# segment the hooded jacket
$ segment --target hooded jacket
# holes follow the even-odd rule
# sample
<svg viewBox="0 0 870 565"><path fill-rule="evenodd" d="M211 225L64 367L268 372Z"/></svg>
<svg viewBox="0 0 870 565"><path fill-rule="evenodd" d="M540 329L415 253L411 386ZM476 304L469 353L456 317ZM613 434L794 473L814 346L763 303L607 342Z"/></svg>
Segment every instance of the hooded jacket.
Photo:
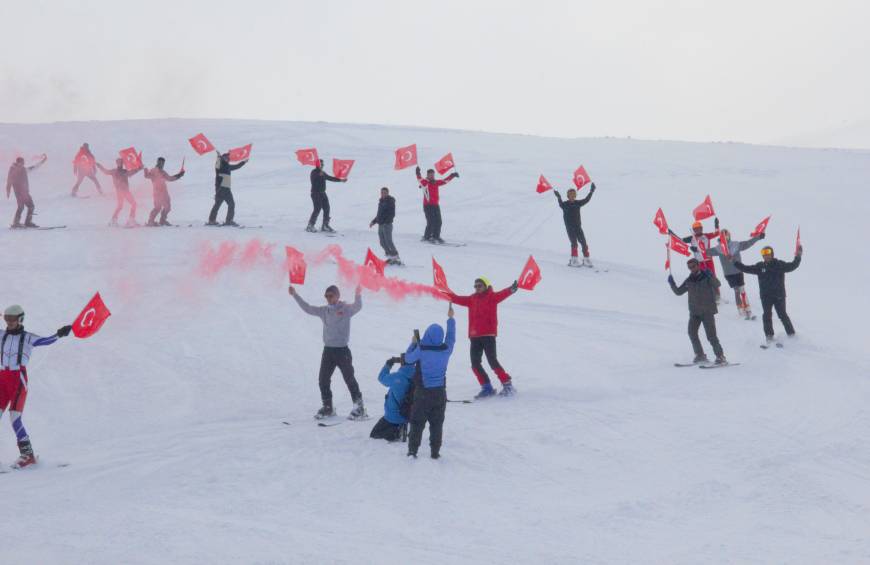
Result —
<svg viewBox="0 0 870 565"><path fill-rule="evenodd" d="M716 290L721 284L719 280L709 271L698 270L695 274L691 274L678 288L673 280L673 277L669 277L669 283L673 291L677 295L681 295L688 292L688 305L690 314L702 316L708 314L714 314L718 313L716 302Z"/></svg>
<svg viewBox="0 0 870 565"><path fill-rule="evenodd" d="M449 359L453 351L456 339L456 321L450 317L447 321L447 328L446 337L442 327L437 324L431 324L426 330L419 344L414 344L413 348L405 355L406 363L415 363L419 362L421 379L424 388L431 388L444 387L446 383L446 375Z"/></svg>
<svg viewBox="0 0 870 565"><path fill-rule="evenodd" d="M231 173L245 165L247 161L242 161L236 164L231 164L229 160L225 160L220 156L216 157L215 168L216 173L215 182L215 189L217 190L223 188L231 189Z"/></svg>
<svg viewBox="0 0 870 565"><path fill-rule="evenodd" d="M512 295L511 286L497 292L493 291L492 287L488 287L486 291L480 294L476 293L466 296L460 296L449 292L449 299L455 304L469 308L469 327L468 334L470 338L486 336L497 336L498 325L497 308L499 303Z"/></svg>
<svg viewBox="0 0 870 565"><path fill-rule="evenodd" d="M395 371L391 373L391 368L389 364L385 364L378 377L379 382L389 389L385 397L384 408L384 418L392 424L400 425L409 421L401 413L401 406L411 386L416 367L413 363L406 362ZM406 350L406 355L415 347L413 344Z"/></svg>

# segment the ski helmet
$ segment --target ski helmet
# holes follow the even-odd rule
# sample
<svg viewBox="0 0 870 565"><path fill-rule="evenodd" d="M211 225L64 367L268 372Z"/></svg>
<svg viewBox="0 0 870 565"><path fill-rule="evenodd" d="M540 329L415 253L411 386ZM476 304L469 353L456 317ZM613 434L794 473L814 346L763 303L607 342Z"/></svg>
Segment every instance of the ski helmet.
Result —
<svg viewBox="0 0 870 565"><path fill-rule="evenodd" d="M772 247L770 246L764 246L760 251L761 255L763 256L770 255L772 256L774 252Z"/></svg>
<svg viewBox="0 0 870 565"><path fill-rule="evenodd" d="M703 228L703 226L702 222L698 221L695 221L692 225L692 229Z"/></svg>
<svg viewBox="0 0 870 565"><path fill-rule="evenodd" d="M8 316L17 317L19 322L23 322L25 313L22 307L16 304L8 307L4 312L4 317Z"/></svg>

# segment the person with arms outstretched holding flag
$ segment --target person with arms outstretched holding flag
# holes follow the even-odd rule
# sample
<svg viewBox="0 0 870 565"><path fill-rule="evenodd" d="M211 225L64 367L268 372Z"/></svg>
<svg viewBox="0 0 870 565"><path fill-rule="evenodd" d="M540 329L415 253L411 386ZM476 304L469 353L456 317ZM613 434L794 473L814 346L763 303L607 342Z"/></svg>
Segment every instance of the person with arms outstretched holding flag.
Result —
<svg viewBox="0 0 870 565"><path fill-rule="evenodd" d="M130 211L128 220L125 225L127 227L134 227L139 225L135 219L137 204L129 188L129 178L142 170L141 166L130 171L125 169L123 159L117 158L115 169L107 169L97 162L96 166L103 173L111 177L116 191L117 204L110 222L111 226L118 226L118 217L122 209L125 201L130 204Z"/></svg>
<svg viewBox="0 0 870 565"><path fill-rule="evenodd" d="M441 244L445 243L441 237L442 219L440 207L440 188L455 178L459 178L459 173L455 171L448 176L440 180L435 178L435 171L428 168L426 178L421 177L421 170L418 165L415 171L419 185L423 190L423 205L426 222L426 226L421 241Z"/></svg>
<svg viewBox="0 0 870 565"><path fill-rule="evenodd" d="M23 322L25 313L20 305L12 305L4 311L5 330L0 333L0 417L8 409L13 429L16 435L20 456L12 466L14 468L23 468L37 462L28 434L22 421L22 416L28 392L28 373L27 368L33 348L53 344L60 338L65 337L70 333L72 326L62 326L53 336L41 337L24 330Z"/></svg>
<svg viewBox="0 0 870 565"><path fill-rule="evenodd" d="M720 233L726 244L724 248L721 243L709 249L707 253L710 258L718 256L722 267L724 276L729 285L734 291L736 304L738 311L745 319L750 320L754 319L746 296L744 274L734 266L735 262L741 261L741 252L748 249L765 236L764 232L748 240L742 241L732 241L729 230L722 229Z"/></svg>
<svg viewBox="0 0 870 565"><path fill-rule="evenodd" d="M469 307L469 328L468 333L471 343L470 354L473 373L481 386L481 391L474 397L480 399L489 397L496 394L489 377L483 367L482 360L484 355L503 387L499 395L510 396L516 392L511 377L504 369L497 359L496 341L498 330L498 318L497 314L498 304L516 292L519 286L518 281L514 281L512 285L497 292L493 290L489 280L481 275L474 282L475 293L467 296L460 296L445 290L445 294L453 304Z"/></svg>
<svg viewBox="0 0 870 565"><path fill-rule="evenodd" d="M596 189L595 183L591 183L589 194L581 200L577 200L577 191L572 188L567 191L567 201L563 201L560 192L554 189L554 194L563 213L563 218L571 246L571 255L568 266L580 266L593 267L589 258L589 250L581 222L580 208L588 203ZM578 262L578 241L582 249L583 256L582 263Z"/></svg>
<svg viewBox="0 0 870 565"><path fill-rule="evenodd" d="M792 262L786 262L775 258L773 248L769 246L761 248L762 261L752 265L746 265L738 261L733 264L740 272L758 275L760 296L763 309L763 328L767 344L774 340L774 333L772 315L774 308L782 323L788 336L792 337L796 333L794 327L786 310L785 274L796 270L802 261L803 247L799 246Z"/></svg>
<svg viewBox="0 0 870 565"><path fill-rule="evenodd" d="M227 212L223 226L239 226L234 220L235 203L231 189L231 177L232 171L238 170L247 163L247 159L235 164L230 164L230 153L220 154L218 151L215 166L215 202L210 212L207 225L218 226L217 217L221 204L226 202L227 206Z"/></svg>
<svg viewBox="0 0 870 565"><path fill-rule="evenodd" d="M28 173L34 170L46 162L47 156L43 155L41 161L31 166L26 166L23 157L18 157L10 167L7 177L6 189L7 199L9 198L12 191L14 191L17 204L16 210L11 228L15 229L20 228L39 228L32 220L34 214L35 206L29 190L29 182ZM20 222L21 216L25 208L27 209L27 214L23 226Z"/></svg>
<svg viewBox="0 0 870 565"><path fill-rule="evenodd" d="M327 174L323 169L323 160L321 159L316 167L310 172L311 190L311 197L313 205L313 210L307 226L306 231L311 232L316 232L315 224L322 209L323 217L320 231L331 233L336 232L330 225L330 206L328 197L326 193L326 181L335 182L347 182L347 179L341 179Z"/></svg>

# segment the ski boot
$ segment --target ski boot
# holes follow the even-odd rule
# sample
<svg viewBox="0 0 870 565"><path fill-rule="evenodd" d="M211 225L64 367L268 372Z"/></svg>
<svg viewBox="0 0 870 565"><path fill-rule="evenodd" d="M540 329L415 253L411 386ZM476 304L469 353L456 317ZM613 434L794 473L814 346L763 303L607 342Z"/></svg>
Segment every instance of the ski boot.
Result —
<svg viewBox="0 0 870 565"><path fill-rule="evenodd" d="M589 257L584 256L582 260L581 266L591 268L593 268L593 265L590 260Z"/></svg>
<svg viewBox="0 0 870 565"><path fill-rule="evenodd" d="M323 224L321 227L320 231L322 232L331 233L336 233L336 231L332 228L331 228L329 224Z"/></svg>
<svg viewBox="0 0 870 565"><path fill-rule="evenodd" d="M568 266L571 267L576 267L580 266L578 262L578 258L575 256L571 256L569 260Z"/></svg>
<svg viewBox="0 0 870 565"><path fill-rule="evenodd" d="M317 230L314 225L315 224L308 224L308 225L305 229L305 231L312 233L316 233L318 231Z"/></svg>
<svg viewBox="0 0 870 565"><path fill-rule="evenodd" d="M496 395L496 392L490 383L485 383L482 387L480 391L474 398L475 400L479 400L487 398Z"/></svg>
<svg viewBox="0 0 870 565"><path fill-rule="evenodd" d="M227 220L229 221L225 221L222 225L224 226L235 227L239 227L239 224L232 220Z"/></svg>
<svg viewBox="0 0 870 565"><path fill-rule="evenodd" d="M445 244L445 240L439 237L435 237L431 238L431 240L433 243L440 244Z"/></svg>
<svg viewBox="0 0 870 565"><path fill-rule="evenodd" d="M222 224L220 224L216 221L210 220L205 223L206 226L219 226Z"/></svg>
<svg viewBox="0 0 870 565"><path fill-rule="evenodd" d="M24 225L25 228L39 228L39 226L31 221L27 221Z"/></svg>
<svg viewBox="0 0 870 565"><path fill-rule="evenodd" d="M18 222L14 222L10 227L10 229L22 229L25 227L20 223Z"/></svg>
<svg viewBox="0 0 870 565"><path fill-rule="evenodd" d="M162 219L159 223L160 226L169 227L170 227L173 225L165 219Z"/></svg>
<svg viewBox="0 0 870 565"><path fill-rule="evenodd" d="M12 466L13 469L21 469L37 463L37 459L33 452L31 444L29 440L27 440L18 442L19 452L20 450L20 456Z"/></svg>
<svg viewBox="0 0 870 565"><path fill-rule="evenodd" d="M109 223L109 227L118 227L119 224L118 223L117 219L113 218Z"/></svg>
<svg viewBox="0 0 870 565"><path fill-rule="evenodd" d="M694 365L695 364L707 363L709 361L708 357L704 354L699 354L701 355L696 355L693 361Z"/></svg>
<svg viewBox="0 0 870 565"><path fill-rule="evenodd" d="M419 240L422 242L431 242L432 238L430 237L424 236Z"/></svg>
<svg viewBox="0 0 870 565"><path fill-rule="evenodd" d="M315 415L315 419L323 419L335 416L335 410L331 404L324 404L318 411Z"/></svg>
<svg viewBox="0 0 870 565"><path fill-rule="evenodd" d="M160 224L153 220L149 220L145 225L149 227L159 227Z"/></svg>
<svg viewBox="0 0 870 565"><path fill-rule="evenodd" d="M715 365L727 365L728 363L726 357L722 354L716 357L715 361Z"/></svg>
<svg viewBox="0 0 870 565"><path fill-rule="evenodd" d="M125 228L130 228L139 227L140 225L135 219L131 218L125 223Z"/></svg>
<svg viewBox="0 0 870 565"><path fill-rule="evenodd" d="M502 390L498 394L499 396L506 397L512 396L516 394L516 390L512 385L512 381L508 381L502 384Z"/></svg>
<svg viewBox="0 0 870 565"><path fill-rule="evenodd" d="M365 409L362 398L359 398L354 403L354 407L348 416L348 420L363 420L368 419L368 415Z"/></svg>
<svg viewBox="0 0 870 565"><path fill-rule="evenodd" d="M410 451L407 453L407 457L414 458L412 459L417 459L417 453L415 452Z"/></svg>
<svg viewBox="0 0 870 565"><path fill-rule="evenodd" d="M430 456L431 458L436 460L440 458L440 449L437 449L433 448L432 450L431 448Z"/></svg>

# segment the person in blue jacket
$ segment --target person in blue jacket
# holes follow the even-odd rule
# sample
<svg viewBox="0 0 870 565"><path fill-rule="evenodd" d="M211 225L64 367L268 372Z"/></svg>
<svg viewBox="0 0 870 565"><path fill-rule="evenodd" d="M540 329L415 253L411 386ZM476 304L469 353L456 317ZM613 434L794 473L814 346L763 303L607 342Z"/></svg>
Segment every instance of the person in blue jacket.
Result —
<svg viewBox="0 0 870 565"><path fill-rule="evenodd" d="M401 440L403 426L408 423L408 418L402 412L402 407L411 386L415 370L415 364L407 362L405 355L415 347L411 344L405 354L398 357L393 357L388 360L380 372L378 379L381 384L388 388L384 404L384 415L375 425L370 434L370 438L377 439L384 439L390 442ZM392 368L397 363L401 366L393 373Z"/></svg>
<svg viewBox="0 0 870 565"><path fill-rule="evenodd" d="M410 418L410 425L408 455L415 458L422 439L423 430L428 421L430 428L430 440L431 458L439 459L446 406L446 369L456 341L456 326L452 304L448 308L447 332L439 324L433 324L428 327L423 337L405 356L406 363L416 363L414 400Z"/></svg>

